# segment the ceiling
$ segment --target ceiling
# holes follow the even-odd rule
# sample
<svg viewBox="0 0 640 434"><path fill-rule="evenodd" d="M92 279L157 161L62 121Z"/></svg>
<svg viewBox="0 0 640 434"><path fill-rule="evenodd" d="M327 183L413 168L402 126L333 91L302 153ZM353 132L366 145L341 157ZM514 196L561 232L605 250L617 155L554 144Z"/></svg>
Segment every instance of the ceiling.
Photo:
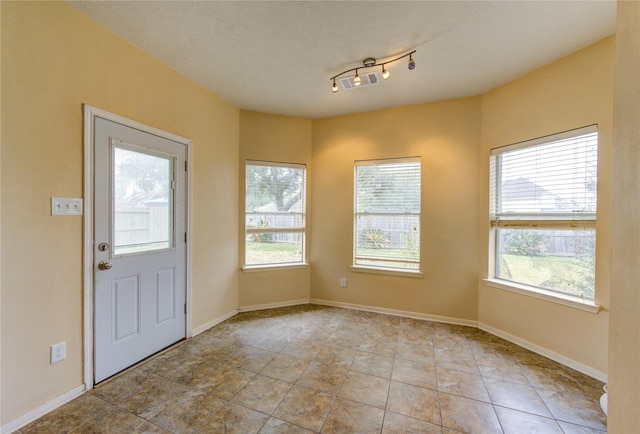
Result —
<svg viewBox="0 0 640 434"><path fill-rule="evenodd" d="M71 5L113 32L241 109L308 118L319 118L480 94L615 33L616 1L252 1L69 1ZM409 72L406 58L387 66L392 78L377 85L332 93L330 77L362 64L363 59L374 56L380 63L411 51L418 50L413 56L417 67Z"/></svg>

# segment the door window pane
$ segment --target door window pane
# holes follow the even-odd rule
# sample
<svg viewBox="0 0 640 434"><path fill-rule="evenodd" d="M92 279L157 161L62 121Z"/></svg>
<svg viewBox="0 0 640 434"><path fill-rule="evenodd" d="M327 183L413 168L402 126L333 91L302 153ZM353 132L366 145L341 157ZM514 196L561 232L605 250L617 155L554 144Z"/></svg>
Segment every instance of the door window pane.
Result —
<svg viewBox="0 0 640 434"><path fill-rule="evenodd" d="M173 158L148 154L125 148L114 146L113 195L113 249L115 255L146 252L170 248L173 244L173 192L172 188Z"/></svg>

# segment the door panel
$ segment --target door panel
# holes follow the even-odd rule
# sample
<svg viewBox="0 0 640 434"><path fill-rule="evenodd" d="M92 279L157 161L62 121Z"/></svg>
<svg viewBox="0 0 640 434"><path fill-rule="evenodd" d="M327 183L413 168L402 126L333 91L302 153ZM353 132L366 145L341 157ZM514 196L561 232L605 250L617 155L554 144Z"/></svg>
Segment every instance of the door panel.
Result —
<svg viewBox="0 0 640 434"><path fill-rule="evenodd" d="M139 301L140 297L139 286L139 275L138 275L113 280L113 320L115 329L114 334L114 344L135 334L139 334L140 305Z"/></svg>
<svg viewBox="0 0 640 434"><path fill-rule="evenodd" d="M184 241L186 223L186 145L97 117L94 130L94 187L95 218L94 223L94 289L95 336L94 375L96 383L105 379L186 337L185 301L186 297L186 247Z"/></svg>
<svg viewBox="0 0 640 434"><path fill-rule="evenodd" d="M174 304L176 288L174 282L174 267L163 270L156 271L156 325L175 318L175 304Z"/></svg>

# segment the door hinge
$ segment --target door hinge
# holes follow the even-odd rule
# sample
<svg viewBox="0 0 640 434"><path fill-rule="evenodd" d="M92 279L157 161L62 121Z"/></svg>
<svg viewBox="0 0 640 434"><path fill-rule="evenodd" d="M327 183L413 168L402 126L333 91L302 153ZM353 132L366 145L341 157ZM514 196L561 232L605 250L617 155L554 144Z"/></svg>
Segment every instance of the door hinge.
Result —
<svg viewBox="0 0 640 434"><path fill-rule="evenodd" d="M184 242L186 245L187 241L187 234L185 231L184 236Z"/></svg>
<svg viewBox="0 0 640 434"><path fill-rule="evenodd" d="M187 311L187 306L185 302L184 307L184 312L186 315Z"/></svg>
<svg viewBox="0 0 640 434"><path fill-rule="evenodd" d="M188 171L188 163L185 159L185 163L184 168L185 172Z"/></svg>

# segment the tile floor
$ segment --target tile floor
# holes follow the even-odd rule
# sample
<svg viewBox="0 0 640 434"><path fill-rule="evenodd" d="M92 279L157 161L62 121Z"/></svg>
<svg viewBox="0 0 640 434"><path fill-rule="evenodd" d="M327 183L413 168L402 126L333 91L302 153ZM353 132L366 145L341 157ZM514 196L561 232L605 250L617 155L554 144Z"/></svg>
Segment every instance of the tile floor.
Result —
<svg viewBox="0 0 640 434"><path fill-rule="evenodd" d="M530 433L603 433L606 429L606 419L598 404L603 383L487 333L471 328L358 311L312 305L303 305L240 314L107 382L22 429L21 433L331 433Z"/></svg>

